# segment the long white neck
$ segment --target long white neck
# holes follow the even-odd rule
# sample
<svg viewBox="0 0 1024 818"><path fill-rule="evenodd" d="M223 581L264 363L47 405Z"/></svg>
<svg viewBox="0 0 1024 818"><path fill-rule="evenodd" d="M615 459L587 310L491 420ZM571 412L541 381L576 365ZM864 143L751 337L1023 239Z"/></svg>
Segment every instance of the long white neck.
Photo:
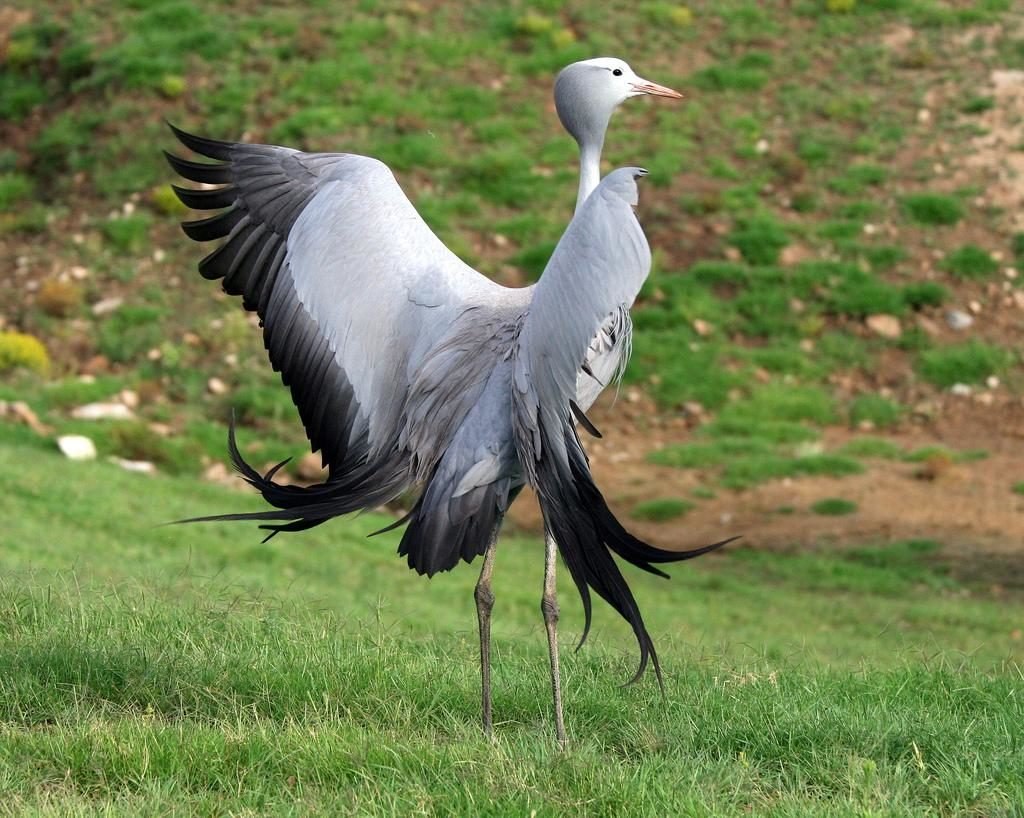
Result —
<svg viewBox="0 0 1024 818"><path fill-rule="evenodd" d="M576 208L577 213L583 204L600 182L600 161L603 144L603 132L599 140L585 140L580 147L580 178Z"/></svg>

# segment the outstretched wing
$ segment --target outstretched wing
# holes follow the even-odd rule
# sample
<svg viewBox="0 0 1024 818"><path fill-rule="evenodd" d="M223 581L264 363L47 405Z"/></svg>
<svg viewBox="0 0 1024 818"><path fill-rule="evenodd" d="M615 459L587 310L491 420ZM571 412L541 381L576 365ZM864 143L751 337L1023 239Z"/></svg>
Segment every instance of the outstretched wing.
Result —
<svg viewBox="0 0 1024 818"><path fill-rule="evenodd" d="M176 193L189 208L223 211L209 218L182 224L186 233L196 241L224 240L198 267L204 278L221 279L227 293L242 296L244 307L259 314L271 363L289 387L314 450L319 450L334 479L392 455L399 439L411 378L423 357L465 307L500 302L512 292L483 277L452 254L425 224L384 163L358 155L305 153L283 147L214 141L171 128L184 146L219 163L195 163L167 153L171 167L188 180L220 187L198 190L175 187Z"/></svg>
<svg viewBox="0 0 1024 818"><path fill-rule="evenodd" d="M614 317L628 311L650 269L650 250L632 208L637 202L636 179L647 172L637 168L622 168L607 175L581 208L560 241L537 286L515 350L513 385L513 422L517 451L528 479L538 493L547 531L555 540L583 600L586 622L581 644L585 640L591 622L590 587L614 607L631 624L641 649L641 661L633 680L640 678L650 659L661 682L657 656L634 597L609 550L649 572L665 576L654 564L689 559L721 546L724 542L685 552L660 550L630 535L614 517L593 480L585 454L574 429L572 404L577 392L577 374L595 335Z"/></svg>

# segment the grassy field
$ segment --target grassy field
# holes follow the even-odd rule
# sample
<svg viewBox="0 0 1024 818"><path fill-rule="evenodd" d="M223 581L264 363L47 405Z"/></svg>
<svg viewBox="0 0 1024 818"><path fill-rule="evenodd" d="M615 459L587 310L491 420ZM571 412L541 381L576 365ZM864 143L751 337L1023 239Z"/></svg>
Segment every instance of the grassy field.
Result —
<svg viewBox="0 0 1024 818"><path fill-rule="evenodd" d="M538 607L542 563L540 542L510 537L500 548L496 578L496 739L490 744L480 732L472 566L427 583L395 557L395 536L364 539L384 519L371 515L265 545L245 526L157 527L170 517L256 507L253 497L180 478L144 478L105 464L69 464L56 455L10 443L0 449L0 513L6 521L0 559L0 811L48 815L230 814L729 815L1019 815L1024 808L1021 601L994 597L951 578L935 543L916 542L833 553L768 555L739 550L677 569L671 582L630 576L662 653L667 681L664 699L651 678L622 689L635 659L630 637L610 609L600 606L590 644L563 660L571 745L560 753L550 725L545 648ZM563 638L567 647L578 634L583 616L570 590L563 589Z"/></svg>

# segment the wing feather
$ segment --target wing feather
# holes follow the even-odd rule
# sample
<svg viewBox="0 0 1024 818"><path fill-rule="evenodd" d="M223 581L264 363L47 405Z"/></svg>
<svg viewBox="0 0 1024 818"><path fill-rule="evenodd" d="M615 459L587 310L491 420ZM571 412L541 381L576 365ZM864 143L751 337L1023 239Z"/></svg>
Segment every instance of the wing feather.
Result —
<svg viewBox="0 0 1024 818"><path fill-rule="evenodd" d="M376 460L393 461L400 437L410 381L421 359L466 308L527 301L529 292L508 290L486 279L449 252L421 219L385 165L370 158L347 154L309 154L275 146L224 142L194 135L170 126L181 144L217 163L197 162L166 154L171 167L189 181L223 186L205 191L174 186L181 201L196 210L221 210L213 216L183 223L184 232L195 241L224 241L200 262L199 272L208 279L221 279L226 293L242 296L245 308L259 313L271 363L291 390L312 446L320 449L333 477L368 468Z"/></svg>

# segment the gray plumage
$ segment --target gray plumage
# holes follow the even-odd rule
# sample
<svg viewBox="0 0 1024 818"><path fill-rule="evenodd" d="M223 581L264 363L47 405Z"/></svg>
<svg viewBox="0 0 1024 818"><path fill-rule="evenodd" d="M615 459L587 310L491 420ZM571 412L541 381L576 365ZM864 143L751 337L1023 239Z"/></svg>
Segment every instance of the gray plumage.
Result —
<svg viewBox="0 0 1024 818"><path fill-rule="evenodd" d="M185 232L197 241L224 240L198 267L259 315L270 360L291 392L313 449L320 450L330 477L310 488L283 485L249 467L238 451L232 426L229 445L236 467L276 510L199 519L257 519L273 534L309 528L341 514L379 505L415 487L420 497L409 514L399 550L417 572L432 575L486 552L487 593L494 542L508 506L526 482L537 490L549 539L556 542L583 600L588 632L591 615L589 589L594 589L631 623L641 648L640 676L649 659L658 660L635 602L610 552L656 574L653 563L685 560L721 544L684 553L659 550L625 533L597 490L575 430L575 420L594 430L583 414L625 364L631 329L628 311L650 269L650 249L634 213L640 168L621 168L597 184L593 140L602 134L613 107L638 92L679 96L634 75L622 61L602 59L572 65L559 76L560 117L580 143L583 167L577 210L537 285L513 290L490 281L453 255L424 223L384 163L350 154L310 154L275 146L220 142L173 130L183 144L219 164L202 164L167 154L171 166L187 179L223 186L212 190L176 189L183 202L196 209L226 209L208 219L184 223ZM601 127L579 126L586 107L577 99L565 104L566 89L589 85L599 89L594 106ZM489 686L485 679L485 724L489 724Z"/></svg>

